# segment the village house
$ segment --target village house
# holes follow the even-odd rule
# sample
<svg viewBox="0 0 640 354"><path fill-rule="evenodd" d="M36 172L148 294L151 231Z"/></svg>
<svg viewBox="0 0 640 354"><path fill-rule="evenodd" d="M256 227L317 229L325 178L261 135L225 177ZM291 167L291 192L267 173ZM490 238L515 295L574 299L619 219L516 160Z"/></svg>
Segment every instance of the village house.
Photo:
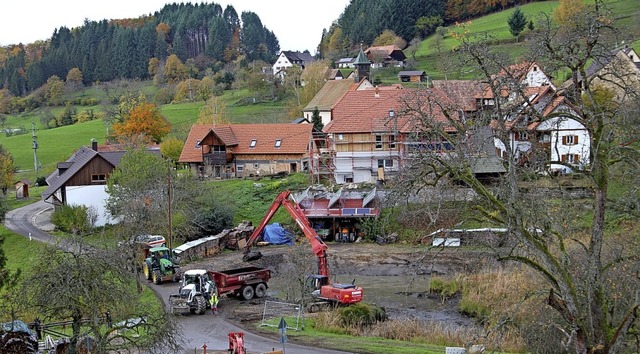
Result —
<svg viewBox="0 0 640 354"><path fill-rule="evenodd" d="M625 46L624 48L614 51L607 56L600 58L592 63L586 70L586 79L591 81L591 87L606 87L614 92L614 99L619 102L627 101L631 97L635 97L640 90L640 57L632 48ZM563 86L564 89L568 89L573 81L569 80ZM626 92L623 87L630 88Z"/></svg>
<svg viewBox="0 0 640 354"><path fill-rule="evenodd" d="M223 125L197 124L192 126L186 141L178 162L187 164L192 172L202 178L216 178L221 179L251 177L285 174L309 170L309 161L311 152L316 148L313 141L313 125L304 123L300 124L227 124Z"/></svg>
<svg viewBox="0 0 640 354"><path fill-rule="evenodd" d="M97 218L94 225L99 226L116 222L106 210L106 201L108 197L106 186L109 176L118 165L122 156L126 153L125 149L116 145L98 145L97 141L92 141L91 147L82 146L67 160L57 164L57 169L46 178L48 186L42 195L43 200L56 206L67 205L81 205L94 209ZM147 151L160 155L159 145L147 146Z"/></svg>
<svg viewBox="0 0 640 354"><path fill-rule="evenodd" d="M303 52L291 51L282 51L279 55L275 62L272 66L273 76L282 76L282 72L286 69L294 66L295 65L300 67L304 69L306 65L316 60L311 55L308 51Z"/></svg>
<svg viewBox="0 0 640 354"><path fill-rule="evenodd" d="M403 51L398 47L394 45L387 45L385 46L378 46L370 47L364 52L372 64L372 68L393 67L404 67L405 63L406 57Z"/></svg>
<svg viewBox="0 0 640 354"><path fill-rule="evenodd" d="M337 61L336 62L336 66L339 68L353 68L354 66L355 57L352 58L350 57L346 58L341 58Z"/></svg>
<svg viewBox="0 0 640 354"><path fill-rule="evenodd" d="M520 109L509 114L501 125L496 119L492 123L492 129L508 129L508 141L506 142L495 139L496 151L502 158L509 158L506 154L508 145L515 161L521 164L529 163L535 154L542 156L551 172L569 173L576 169L580 170L589 163L590 147L590 137L585 126L578 121L572 118L576 113L573 107L564 96L560 95L550 86L528 87L526 91L528 102L516 101L511 104L520 106Z"/></svg>
<svg viewBox="0 0 640 354"><path fill-rule="evenodd" d="M332 121L323 128L330 142L329 146L332 151L335 183L379 183L394 177L406 162L410 161L415 154L424 149L448 150L450 146L443 142L422 141L417 121L409 116L397 114L402 110L402 101L413 94L418 89L406 89L400 84L355 91L347 91L333 109ZM433 107L429 114L434 121L446 124L446 119L439 107ZM451 104L440 90L432 89L422 92L447 104ZM459 116L456 109L452 116Z"/></svg>

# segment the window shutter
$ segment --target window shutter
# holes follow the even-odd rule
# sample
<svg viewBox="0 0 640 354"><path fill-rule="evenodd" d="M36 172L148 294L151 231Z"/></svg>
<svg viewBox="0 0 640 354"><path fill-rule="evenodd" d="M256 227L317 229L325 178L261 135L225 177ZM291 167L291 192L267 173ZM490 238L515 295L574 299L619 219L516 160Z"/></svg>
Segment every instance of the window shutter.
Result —
<svg viewBox="0 0 640 354"><path fill-rule="evenodd" d="M562 140L562 145L566 145L567 144L566 141L567 140L565 135L564 137L563 135Z"/></svg>
<svg viewBox="0 0 640 354"><path fill-rule="evenodd" d="M567 155L561 155L561 162L566 162Z"/></svg>
<svg viewBox="0 0 640 354"><path fill-rule="evenodd" d="M576 134L574 137L574 144L578 144L578 137Z"/></svg>
<svg viewBox="0 0 640 354"><path fill-rule="evenodd" d="M574 156L574 163L578 163L579 161L579 156L580 155L576 154Z"/></svg>

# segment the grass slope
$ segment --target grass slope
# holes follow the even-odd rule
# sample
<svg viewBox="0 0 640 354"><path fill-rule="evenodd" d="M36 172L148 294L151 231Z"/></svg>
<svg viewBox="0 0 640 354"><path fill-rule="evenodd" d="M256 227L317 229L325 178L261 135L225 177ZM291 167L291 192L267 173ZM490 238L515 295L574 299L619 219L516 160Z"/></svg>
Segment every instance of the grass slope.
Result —
<svg viewBox="0 0 640 354"><path fill-rule="evenodd" d="M458 41L451 36L452 32L460 33L461 29L454 25L445 28L447 34L439 41L436 35L431 35L420 43L415 53L416 69L425 70L432 79L468 79L474 77L473 67L464 67L446 68L446 63L453 64L450 59L451 53L458 45ZM527 44L523 41L518 42L510 33L507 20L516 9L512 8L507 10L491 14L468 21L466 25L467 35L471 37L488 38L493 42L492 49L506 54L515 61L519 60L527 49ZM632 38L630 45L636 49L640 49L640 1L613 0L606 3L610 8L617 27ZM534 25L542 14L551 15L558 5L558 1L533 2L522 6L521 10L529 20L533 20ZM527 33L530 29L525 29L521 37Z"/></svg>

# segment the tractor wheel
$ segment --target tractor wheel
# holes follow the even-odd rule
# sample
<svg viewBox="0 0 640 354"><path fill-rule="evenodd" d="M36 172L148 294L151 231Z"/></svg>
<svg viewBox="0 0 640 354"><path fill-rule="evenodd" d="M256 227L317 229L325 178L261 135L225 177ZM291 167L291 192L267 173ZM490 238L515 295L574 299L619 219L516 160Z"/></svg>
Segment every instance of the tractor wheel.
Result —
<svg viewBox="0 0 640 354"><path fill-rule="evenodd" d="M145 261L143 264L143 273L145 277L147 280L151 280L152 278L152 272L147 262Z"/></svg>
<svg viewBox="0 0 640 354"><path fill-rule="evenodd" d="M261 298L265 296L266 294L267 288L265 284L264 283L260 283L256 285L255 290L255 295L257 298Z"/></svg>
<svg viewBox="0 0 640 354"><path fill-rule="evenodd" d="M255 292L253 287L249 285L245 285L241 290L242 297L246 300L251 300L254 296Z"/></svg>
<svg viewBox="0 0 640 354"><path fill-rule="evenodd" d="M162 280L162 275L160 271L159 270L155 270L154 272L153 270L152 279L154 284L161 284Z"/></svg>
<svg viewBox="0 0 640 354"><path fill-rule="evenodd" d="M206 312L207 304L207 303L204 297L202 296L197 296L195 299L196 303L196 307L195 314L201 315L205 313Z"/></svg>

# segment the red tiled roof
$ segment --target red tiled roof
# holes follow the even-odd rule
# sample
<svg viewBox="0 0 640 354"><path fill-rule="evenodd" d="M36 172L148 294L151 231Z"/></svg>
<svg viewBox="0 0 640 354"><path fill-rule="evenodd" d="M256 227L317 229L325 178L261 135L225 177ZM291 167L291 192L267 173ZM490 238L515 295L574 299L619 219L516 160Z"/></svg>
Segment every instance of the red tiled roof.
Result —
<svg viewBox="0 0 640 354"><path fill-rule="evenodd" d="M303 154L307 152L307 148L312 136L313 124L284 124L239 124L231 125L231 129L237 138L238 144L234 149L233 154ZM255 149L250 147L250 142L255 139L256 143ZM276 140L281 140L281 144L279 148L275 147Z"/></svg>
<svg viewBox="0 0 640 354"><path fill-rule="evenodd" d="M543 117L545 117L552 113L559 105L565 101L565 97L563 96L557 96L550 104L546 106L542 113Z"/></svg>
<svg viewBox="0 0 640 354"><path fill-rule="evenodd" d="M433 80L432 83L433 87L442 91L454 102L463 108L463 110L468 112L477 110L476 99L483 97L484 90L489 85L485 82L474 80Z"/></svg>
<svg viewBox="0 0 640 354"><path fill-rule="evenodd" d="M532 68L534 65L538 65L534 62L530 62L527 61L515 64L514 64L502 69L497 75L498 76L503 77L507 76L512 77L516 79L524 79L527 74Z"/></svg>
<svg viewBox="0 0 640 354"><path fill-rule="evenodd" d="M201 147L197 146L197 142L205 137L212 128L212 125L195 124L191 128L189 134L186 140L178 162L185 163L201 163L203 160L202 151Z"/></svg>
<svg viewBox="0 0 640 354"><path fill-rule="evenodd" d="M197 146L197 141L202 140L209 134L215 134L228 146L234 146L233 154L303 154L307 152L307 148L312 134L313 124L284 124L233 124L216 126L215 128L210 125L193 125L186 140L178 162L189 163L199 163L203 161L202 148ZM255 147L250 147L252 139L257 141ZM275 146L276 140L280 140L280 147Z"/></svg>
<svg viewBox="0 0 640 354"><path fill-rule="evenodd" d="M417 122L409 116L399 113L405 109L404 101L424 103L425 109L429 101L433 98L442 104L452 107L455 105L440 90L432 88L428 90L422 89L395 89L381 88L347 92L333 109L332 120L322 130L329 133L361 133L390 131L397 124L398 131L404 133L415 131ZM436 121L445 122L446 118L438 105L431 105L430 114L433 114ZM397 122L391 123L389 117L389 110L395 111Z"/></svg>

